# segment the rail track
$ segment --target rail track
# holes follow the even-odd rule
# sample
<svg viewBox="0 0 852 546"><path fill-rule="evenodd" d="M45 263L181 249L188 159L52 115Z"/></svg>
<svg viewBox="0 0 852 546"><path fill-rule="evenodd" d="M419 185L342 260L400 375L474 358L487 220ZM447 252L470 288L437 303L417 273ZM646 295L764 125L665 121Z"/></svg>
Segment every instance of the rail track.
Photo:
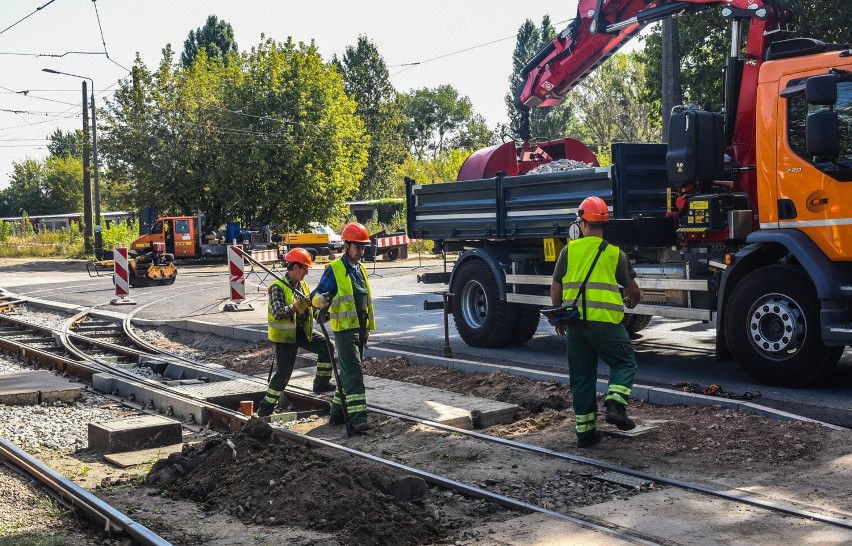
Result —
<svg viewBox="0 0 852 546"><path fill-rule="evenodd" d="M238 381L265 391L265 381L158 349L140 338L131 327L132 316L141 308L128 315L122 324L93 320L84 311L68 319L61 330L27 326L24 319L0 314L0 345L28 359L37 359L67 373L92 380L93 374L105 372L177 400L184 399L203 407L206 421L215 427L233 431L239 429L248 418L231 407L215 403L187 394L185 390L140 377L118 365L134 363L147 367L161 369L170 365L180 369L190 377L216 376L221 381ZM744 493L734 493L707 486L631 469L593 458L574 455L500 437L445 425L370 405L371 412L467 437L558 460L581 464L662 485L682 489L773 512L814 521L852 531L852 521L763 500ZM276 427L276 432L285 437L345 452L351 455L396 468L420 477L430 483L518 510L540 512L620 539L642 544L656 544L653 537L638 536L625 529L615 529L578 516L552 510L490 491L421 469L406 465L323 439L302 435L284 428ZM319 396L291 388L287 395L304 403L325 404ZM37 331L38 335L7 336L13 324L15 328ZM62 342L59 351L45 346L45 340ZM26 341L11 348L8 344L15 338ZM19 302L11 303L5 309L14 309ZM157 404L149 404L148 409L156 408ZM66 351L68 355L56 354Z"/></svg>

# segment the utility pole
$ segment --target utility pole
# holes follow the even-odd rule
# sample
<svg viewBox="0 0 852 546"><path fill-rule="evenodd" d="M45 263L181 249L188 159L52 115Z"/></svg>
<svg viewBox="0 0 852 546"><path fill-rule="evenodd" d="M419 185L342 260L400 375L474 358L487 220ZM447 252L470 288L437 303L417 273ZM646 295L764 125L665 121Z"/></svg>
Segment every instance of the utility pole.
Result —
<svg viewBox="0 0 852 546"><path fill-rule="evenodd" d="M92 117L92 147L94 182L94 208L95 216L94 233L95 253L97 259L101 259L103 254L101 224L101 216L99 192L99 167L97 141L96 116L95 104L94 85L92 81L91 105Z"/></svg>
<svg viewBox="0 0 852 546"><path fill-rule="evenodd" d="M93 227L92 210L92 192L91 177L89 159L89 127L88 104L87 82L83 79L82 85L83 121L83 185L84 207L83 215L84 223L84 249L86 253L92 252Z"/></svg>
<svg viewBox="0 0 852 546"><path fill-rule="evenodd" d="M680 58L678 20L670 17L662 21L662 90L661 94L662 112L662 142L668 142L668 130L669 120L673 107L679 105L682 99L682 94L680 74Z"/></svg>

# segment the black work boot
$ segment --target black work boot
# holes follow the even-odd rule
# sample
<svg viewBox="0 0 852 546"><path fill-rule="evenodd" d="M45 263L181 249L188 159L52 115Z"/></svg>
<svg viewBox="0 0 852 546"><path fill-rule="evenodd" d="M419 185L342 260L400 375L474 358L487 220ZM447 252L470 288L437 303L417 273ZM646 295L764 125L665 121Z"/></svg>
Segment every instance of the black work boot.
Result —
<svg viewBox="0 0 852 546"><path fill-rule="evenodd" d="M259 417L267 417L273 414L274 406L267 405L261 404L255 414Z"/></svg>
<svg viewBox="0 0 852 546"><path fill-rule="evenodd" d="M602 434L598 430L594 430L591 434L582 437L578 437L577 442L577 448L583 448L590 447L600 442L602 438Z"/></svg>
<svg viewBox="0 0 852 546"><path fill-rule="evenodd" d="M635 428L635 424L627 415L625 406L614 401L609 400L605 402L606 411L606 415L605 419L607 423L615 425L619 430L626 431Z"/></svg>
<svg viewBox="0 0 852 546"><path fill-rule="evenodd" d="M312 387L312 391L317 394L327 392L332 392L336 389L336 385L333 383L320 383L314 382Z"/></svg>

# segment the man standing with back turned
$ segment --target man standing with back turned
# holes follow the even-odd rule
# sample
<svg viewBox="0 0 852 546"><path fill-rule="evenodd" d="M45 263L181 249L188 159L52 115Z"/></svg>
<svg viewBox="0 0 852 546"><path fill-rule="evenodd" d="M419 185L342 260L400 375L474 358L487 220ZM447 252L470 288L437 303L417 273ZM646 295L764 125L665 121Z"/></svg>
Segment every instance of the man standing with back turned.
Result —
<svg viewBox="0 0 852 546"><path fill-rule="evenodd" d="M607 205L601 197L591 196L582 202L576 214L584 237L569 242L563 249L556 264L551 287L551 300L554 307L575 302L580 313L579 321L558 324L555 329L559 335L565 335L578 447L588 447L600 442L601 434L596 428L597 411L596 398L597 362L599 357L611 368L608 392L605 398L606 421L622 430L631 430L636 424L627 416L626 409L637 365L627 330L621 323L624 315L623 306L632 309L640 302L641 292L635 280L636 275L626 254L603 240L603 226L610 219ZM622 298L619 286L624 287L626 296Z"/></svg>
<svg viewBox="0 0 852 546"><path fill-rule="evenodd" d="M328 306L335 347L340 365L340 376L349 418L355 432L368 431L366 399L362 363L363 351L370 331L375 329L374 312L366 269L361 262L366 245L370 244L369 232L361 223L348 223L341 234L344 243L343 255L328 266L313 294L314 307L320 308ZM340 424L345 423L338 390L335 390L328 424Z"/></svg>

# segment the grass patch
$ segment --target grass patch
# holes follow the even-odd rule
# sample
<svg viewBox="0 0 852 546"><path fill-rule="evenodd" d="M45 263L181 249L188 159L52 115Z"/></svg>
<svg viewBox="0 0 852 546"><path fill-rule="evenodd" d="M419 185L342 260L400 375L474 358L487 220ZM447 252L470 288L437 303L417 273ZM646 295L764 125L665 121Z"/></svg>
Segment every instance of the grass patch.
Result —
<svg viewBox="0 0 852 546"><path fill-rule="evenodd" d="M7 536L2 527L0 527L0 532L3 532L3 536L0 539L0 546L71 546L63 537L50 534L34 533L29 532Z"/></svg>

